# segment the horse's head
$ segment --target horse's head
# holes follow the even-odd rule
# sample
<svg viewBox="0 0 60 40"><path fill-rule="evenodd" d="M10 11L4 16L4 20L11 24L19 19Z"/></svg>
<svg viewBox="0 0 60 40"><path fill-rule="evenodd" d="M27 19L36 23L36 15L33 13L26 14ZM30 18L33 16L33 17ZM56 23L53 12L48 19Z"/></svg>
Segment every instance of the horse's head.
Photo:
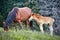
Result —
<svg viewBox="0 0 60 40"><path fill-rule="evenodd" d="M30 22L33 18L34 14L32 14L29 19Z"/></svg>
<svg viewBox="0 0 60 40"><path fill-rule="evenodd" d="M29 19L30 22L32 19L36 19L39 18L40 15L35 13L34 14L33 13Z"/></svg>
<svg viewBox="0 0 60 40"><path fill-rule="evenodd" d="M3 25L4 29L4 31L8 31L9 27L6 23L7 22L3 22L4 27Z"/></svg>

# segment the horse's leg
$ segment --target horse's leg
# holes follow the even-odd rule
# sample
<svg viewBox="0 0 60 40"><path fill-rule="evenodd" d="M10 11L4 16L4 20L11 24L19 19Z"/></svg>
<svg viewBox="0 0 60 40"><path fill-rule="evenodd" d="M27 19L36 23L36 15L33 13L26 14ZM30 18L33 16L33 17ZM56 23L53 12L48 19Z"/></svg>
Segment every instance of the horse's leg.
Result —
<svg viewBox="0 0 60 40"><path fill-rule="evenodd" d="M24 22L26 23L26 27L28 30L29 24L29 22L28 21Z"/></svg>
<svg viewBox="0 0 60 40"><path fill-rule="evenodd" d="M31 30L34 31L33 23L32 19L29 23Z"/></svg>
<svg viewBox="0 0 60 40"><path fill-rule="evenodd" d="M16 32L18 28L17 27L15 21L14 24L16 30Z"/></svg>
<svg viewBox="0 0 60 40"><path fill-rule="evenodd" d="M43 26L43 24L40 24L39 26L42 33L44 33Z"/></svg>
<svg viewBox="0 0 60 40"><path fill-rule="evenodd" d="M22 30L22 24L20 20L18 20L18 22Z"/></svg>
<svg viewBox="0 0 60 40"><path fill-rule="evenodd" d="M50 28L50 34L53 35L53 26L52 28L53 24L50 24L49 30Z"/></svg>

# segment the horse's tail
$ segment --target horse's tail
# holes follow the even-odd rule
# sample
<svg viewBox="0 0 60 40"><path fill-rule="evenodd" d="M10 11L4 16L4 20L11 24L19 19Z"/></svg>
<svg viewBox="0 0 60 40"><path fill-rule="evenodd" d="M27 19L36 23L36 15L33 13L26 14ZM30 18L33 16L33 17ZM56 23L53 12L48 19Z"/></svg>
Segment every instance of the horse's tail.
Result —
<svg viewBox="0 0 60 40"><path fill-rule="evenodd" d="M12 23L16 16L17 10L18 12L18 7L14 7L16 8L13 8L11 12L10 11L5 22L4 27L6 27L10 24Z"/></svg>
<svg viewBox="0 0 60 40"><path fill-rule="evenodd" d="M53 23L55 21L53 18Z"/></svg>

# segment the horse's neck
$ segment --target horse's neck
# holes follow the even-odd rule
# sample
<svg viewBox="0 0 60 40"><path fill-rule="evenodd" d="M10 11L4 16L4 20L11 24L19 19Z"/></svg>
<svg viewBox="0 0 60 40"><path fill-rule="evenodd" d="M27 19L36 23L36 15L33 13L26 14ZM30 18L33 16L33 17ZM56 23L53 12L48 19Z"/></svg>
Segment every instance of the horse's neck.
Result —
<svg viewBox="0 0 60 40"><path fill-rule="evenodd" d="M37 17L33 19L36 21L39 25L39 19Z"/></svg>
<svg viewBox="0 0 60 40"><path fill-rule="evenodd" d="M37 15L36 18L41 19L39 18L43 18L43 16L39 15Z"/></svg>
<svg viewBox="0 0 60 40"><path fill-rule="evenodd" d="M43 17L41 14L40 17Z"/></svg>
<svg viewBox="0 0 60 40"><path fill-rule="evenodd" d="M37 21L43 18L43 16L39 15L37 15L37 17L36 15L34 19Z"/></svg>
<svg viewBox="0 0 60 40"><path fill-rule="evenodd" d="M35 17L34 20L37 21L40 19L37 17Z"/></svg>

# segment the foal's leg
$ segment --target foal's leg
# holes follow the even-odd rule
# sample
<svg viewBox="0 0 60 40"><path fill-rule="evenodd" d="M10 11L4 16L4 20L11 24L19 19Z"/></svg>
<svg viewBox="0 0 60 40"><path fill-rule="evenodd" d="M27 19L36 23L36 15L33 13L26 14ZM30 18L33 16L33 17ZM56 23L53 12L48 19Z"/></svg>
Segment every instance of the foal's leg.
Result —
<svg viewBox="0 0 60 40"><path fill-rule="evenodd" d="M50 28L50 34L53 35L53 26L52 28L53 24L50 24L49 30Z"/></svg>
<svg viewBox="0 0 60 40"><path fill-rule="evenodd" d="M50 34L53 35L53 27L51 25L49 28L50 30Z"/></svg>
<svg viewBox="0 0 60 40"><path fill-rule="evenodd" d="M42 33L44 33L43 26L43 24L40 24L39 26Z"/></svg>
<svg viewBox="0 0 60 40"><path fill-rule="evenodd" d="M18 22L22 30L22 24L20 20L18 20Z"/></svg>

